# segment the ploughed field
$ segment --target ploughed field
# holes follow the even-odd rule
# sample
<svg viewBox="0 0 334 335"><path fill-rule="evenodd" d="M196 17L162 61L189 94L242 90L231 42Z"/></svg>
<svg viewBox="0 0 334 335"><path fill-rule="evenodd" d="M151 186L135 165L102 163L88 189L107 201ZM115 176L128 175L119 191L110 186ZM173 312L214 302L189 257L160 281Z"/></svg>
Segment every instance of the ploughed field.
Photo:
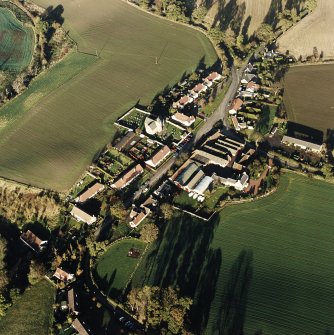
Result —
<svg viewBox="0 0 334 335"><path fill-rule="evenodd" d="M334 96L333 92L334 78L334 64L327 64L325 65L303 66L299 66L291 68L285 78L285 83L284 102L287 109L289 120L322 131L326 135L328 129L334 129Z"/></svg>
<svg viewBox="0 0 334 335"><path fill-rule="evenodd" d="M0 176L38 186L62 190L69 189L79 177L98 151L109 142L115 132L114 121L135 103L149 103L154 96L168 85L176 84L185 72L191 72L203 61L211 66L216 60L217 56L209 40L201 33L193 29L154 17L135 8L120 0L101 0L97 3L87 0L61 1L64 8L65 27L77 42L80 53L74 53L48 72L40 76L25 93L0 111ZM37 2L45 7L50 5L56 7L61 3L55 0L41 0ZM159 64L154 64L158 56Z"/></svg>
<svg viewBox="0 0 334 335"><path fill-rule="evenodd" d="M12 12L7 9L0 7L0 70L7 70L15 72L20 72L28 66L32 58L34 47L34 37L32 29L24 26L21 22L16 19Z"/></svg>
<svg viewBox="0 0 334 335"><path fill-rule="evenodd" d="M308 179L298 175L287 174L282 176L278 191L271 196L252 202L229 207L222 211L216 222L204 223L187 216L178 217L168 224L161 238L150 250L135 275L132 286L140 286L148 283L161 286L175 285L179 286L183 294L194 298L194 306L191 312L191 320L195 330L207 334L218 334L218 330L225 334L238 334L243 324L246 335L254 335L257 330L263 334L280 335L284 334L295 335L322 335L334 332L334 262L334 226L333 217L334 185Z"/></svg>

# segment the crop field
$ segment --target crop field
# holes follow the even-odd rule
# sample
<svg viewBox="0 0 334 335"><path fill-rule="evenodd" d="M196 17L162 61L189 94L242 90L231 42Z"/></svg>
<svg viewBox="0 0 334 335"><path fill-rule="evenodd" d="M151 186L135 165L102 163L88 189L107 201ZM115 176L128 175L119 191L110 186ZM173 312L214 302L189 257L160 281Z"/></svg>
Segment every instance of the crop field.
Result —
<svg viewBox="0 0 334 335"><path fill-rule="evenodd" d="M15 301L13 306L8 310L6 315L0 321L0 334L3 335L11 334L20 335L30 334L39 335L43 335L48 334L51 319L53 312L53 307L55 293L55 289L47 280L42 280L31 288L25 291L23 295Z"/></svg>
<svg viewBox="0 0 334 335"><path fill-rule="evenodd" d="M19 21L16 18L8 9L0 8L0 70L7 70L19 73L26 68L27 68L32 58L34 47L34 37L32 29L26 27Z"/></svg>
<svg viewBox="0 0 334 335"><path fill-rule="evenodd" d="M175 84L185 72L192 72L202 61L209 65L215 63L217 56L213 47L207 38L200 32L153 16L138 10L120 0L101 0L98 5L90 0L63 1L64 9L65 27L78 43L80 53L73 54L35 81L34 86L30 86L23 96L16 99L7 107L0 109L0 176L35 185L63 191L71 187L103 146L109 142L115 131L113 123L116 119L137 102L142 104L149 103L155 95L169 85ZM72 63L78 72L70 78L62 79L63 73L73 72L67 62ZM37 2L44 6L60 4L55 0L42 0ZM12 111L20 116L12 120ZM156 66L156 56L159 62Z"/></svg>
<svg viewBox="0 0 334 335"><path fill-rule="evenodd" d="M313 55L313 48L317 47L319 54L323 51L323 59L334 59L334 37L333 32L334 26L334 22L333 18L334 14L334 2L326 0L317 0L317 7L312 14L309 15L278 39L279 48L282 53L289 49L290 54L295 56L297 58L300 56L306 57L307 56Z"/></svg>
<svg viewBox="0 0 334 335"><path fill-rule="evenodd" d="M334 84L334 65L328 63L327 65L307 66L300 66L291 68L286 76L285 83L284 102L287 109L289 120L297 123L323 131L325 136L328 129L334 129L334 97L332 88Z"/></svg>
<svg viewBox="0 0 334 335"><path fill-rule="evenodd" d="M109 296L116 299L122 292L122 290L126 288L126 285L138 262L139 262L140 258L133 258L128 256L128 251L132 248L140 249L141 253L144 251L146 244L139 240L127 239L115 243L102 255L98 261L95 271L95 278L101 289Z"/></svg>
<svg viewBox="0 0 334 335"><path fill-rule="evenodd" d="M334 235L333 214L334 186L323 182L311 180L300 175L286 174L282 176L278 191L266 198L250 203L232 206L223 210L217 220L208 224L185 216L177 218L167 225L163 235L147 255L135 275L133 286L139 286L147 283L165 286L178 285L184 295L193 296L194 302L191 318L195 330L207 334L218 334L218 329L225 330L220 333L239 334L238 328L244 325L245 335L254 335L257 330L263 334L278 335L286 334L297 335L311 334L316 335L331 334L334 330L334 264L332 260L334 253Z"/></svg>

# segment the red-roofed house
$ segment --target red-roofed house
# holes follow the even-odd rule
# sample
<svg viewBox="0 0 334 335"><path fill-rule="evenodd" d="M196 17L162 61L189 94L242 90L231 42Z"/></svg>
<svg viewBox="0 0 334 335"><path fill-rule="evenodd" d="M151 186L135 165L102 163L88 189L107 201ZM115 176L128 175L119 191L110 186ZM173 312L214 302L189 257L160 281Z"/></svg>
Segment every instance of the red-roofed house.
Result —
<svg viewBox="0 0 334 335"><path fill-rule="evenodd" d="M196 99L201 93L206 91L207 90L207 86L201 83L199 84L197 84L191 91L192 96Z"/></svg>
<svg viewBox="0 0 334 335"><path fill-rule="evenodd" d="M218 81L222 78L221 74L220 74L217 72L212 72L211 74L204 79L204 82L206 86L211 87L213 83L213 82Z"/></svg>
<svg viewBox="0 0 334 335"><path fill-rule="evenodd" d="M62 281L67 282L72 281L74 279L74 275L65 271L60 268L57 268L53 276Z"/></svg>
<svg viewBox="0 0 334 335"><path fill-rule="evenodd" d="M170 148L166 145L165 146L153 155L149 160L145 161L145 163L151 167L155 168L156 167L165 159L166 159L171 152Z"/></svg>
<svg viewBox="0 0 334 335"><path fill-rule="evenodd" d="M182 113L176 112L178 113L176 113L172 115L172 119L182 124L187 127L191 126L195 121L197 119L192 115L193 116L188 116Z"/></svg>
<svg viewBox="0 0 334 335"><path fill-rule="evenodd" d="M94 185L89 188L78 197L76 199L75 198L76 202L80 202L82 203L89 199L93 197L97 194L104 189L104 185L99 183L95 183Z"/></svg>
<svg viewBox="0 0 334 335"><path fill-rule="evenodd" d="M246 89L246 91L253 93L257 91L260 87L259 85L252 81L251 81L247 84Z"/></svg>
<svg viewBox="0 0 334 335"><path fill-rule="evenodd" d="M127 186L128 185L144 171L144 170L140 164L137 164L137 165L129 170L115 181L114 182L111 186L112 187L116 189L121 189Z"/></svg>
<svg viewBox="0 0 334 335"><path fill-rule="evenodd" d="M49 242L45 241L44 241L39 238L33 233L29 230L27 230L27 231L21 234L20 239L28 246L35 251L39 251L43 249L47 244Z"/></svg>
<svg viewBox="0 0 334 335"><path fill-rule="evenodd" d="M230 110L229 109L229 114L231 115L235 115L240 108L241 108L243 104L243 100L239 98L233 100Z"/></svg>
<svg viewBox="0 0 334 335"><path fill-rule="evenodd" d="M177 102L173 104L173 107L176 108L182 108L188 104L193 102L194 99L190 96L186 95L186 96L181 97Z"/></svg>

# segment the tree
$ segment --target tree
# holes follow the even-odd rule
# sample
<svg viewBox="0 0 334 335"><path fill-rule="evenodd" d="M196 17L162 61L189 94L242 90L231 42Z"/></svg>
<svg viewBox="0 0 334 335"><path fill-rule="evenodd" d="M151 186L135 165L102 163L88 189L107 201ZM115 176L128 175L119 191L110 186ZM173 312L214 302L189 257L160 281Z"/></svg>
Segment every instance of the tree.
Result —
<svg viewBox="0 0 334 335"><path fill-rule="evenodd" d="M255 37L258 41L267 43L273 40L275 36L272 26L268 24L263 24L255 31L254 35Z"/></svg>
<svg viewBox="0 0 334 335"><path fill-rule="evenodd" d="M153 223L147 223L143 225L141 231L140 230L141 236L140 234L140 239L147 243L150 243L156 240L158 236L159 232L159 230L157 226Z"/></svg>
<svg viewBox="0 0 334 335"><path fill-rule="evenodd" d="M195 22L199 23L203 23L204 20L207 14L208 10L203 6L199 6L193 11L192 16L192 20Z"/></svg>
<svg viewBox="0 0 334 335"><path fill-rule="evenodd" d="M169 220L172 219L174 212L172 205L171 205L167 203L163 203L160 207L160 209L165 220Z"/></svg>
<svg viewBox="0 0 334 335"><path fill-rule="evenodd" d="M30 271L28 275L28 279L30 284L33 285L40 281L41 278L46 274L46 270L44 265L35 261L32 261L30 265Z"/></svg>
<svg viewBox="0 0 334 335"><path fill-rule="evenodd" d="M5 259L7 252L7 242L0 234L0 294L8 284L9 280L6 272L4 259Z"/></svg>
<svg viewBox="0 0 334 335"><path fill-rule="evenodd" d="M185 331L185 316L187 312L192 304L192 299L185 297L180 297L180 293L178 289L174 289L170 287L166 289L162 289L158 287L153 287L145 286L142 288L135 288L131 290L127 298L127 303L131 310L137 317L139 321L144 323L146 329L157 329L163 327L161 326L167 327L168 331L173 334L178 334Z"/></svg>
<svg viewBox="0 0 334 335"><path fill-rule="evenodd" d="M114 196L112 196L110 200L110 209L111 215L117 219L120 223L125 223L128 215L127 211L123 203L118 197Z"/></svg>

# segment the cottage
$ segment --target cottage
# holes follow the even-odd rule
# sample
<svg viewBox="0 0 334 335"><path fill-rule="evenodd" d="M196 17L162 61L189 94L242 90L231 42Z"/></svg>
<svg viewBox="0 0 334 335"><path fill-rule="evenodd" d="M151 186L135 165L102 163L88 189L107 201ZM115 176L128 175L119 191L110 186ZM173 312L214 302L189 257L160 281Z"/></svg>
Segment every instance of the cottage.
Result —
<svg viewBox="0 0 334 335"><path fill-rule="evenodd" d="M132 219L129 223L129 224L131 228L135 228L150 214L151 210L147 207L143 207L136 215L134 215Z"/></svg>
<svg viewBox="0 0 334 335"><path fill-rule="evenodd" d="M42 250L46 247L48 242L45 239L44 241L39 238L33 233L29 230L26 230L28 231L22 233L20 237L21 241L23 242L34 251L38 252Z"/></svg>
<svg viewBox="0 0 334 335"><path fill-rule="evenodd" d="M153 155L149 160L145 161L146 164L153 168L155 168L169 156L171 152L170 148L166 145L165 146Z"/></svg>
<svg viewBox="0 0 334 335"><path fill-rule="evenodd" d="M292 137L288 136L284 136L281 142L287 145L292 145L303 150L311 150L312 152L319 153L323 150L323 144L317 144L310 142L302 140Z"/></svg>
<svg viewBox="0 0 334 335"><path fill-rule="evenodd" d="M204 84L209 87L211 87L214 81L215 82L221 80L222 76L217 72L212 72L211 74L204 79Z"/></svg>
<svg viewBox="0 0 334 335"><path fill-rule="evenodd" d="M229 113L230 115L234 115L237 114L237 113L241 108L244 102L242 99L238 98L234 99L231 105L231 109L230 107Z"/></svg>
<svg viewBox="0 0 334 335"><path fill-rule="evenodd" d="M189 96L190 95L186 95L182 97L175 103L173 105L174 108L183 108L187 105L193 102L194 101L193 97Z"/></svg>
<svg viewBox="0 0 334 335"><path fill-rule="evenodd" d="M221 177L220 180L225 186L232 187L239 191L242 191L248 187L248 184L249 176L248 176L245 171L243 174L239 174L232 176L224 178L225 177Z"/></svg>
<svg viewBox="0 0 334 335"><path fill-rule="evenodd" d="M73 288L68 291L68 305L70 312L76 315L80 314L79 313L78 306L77 295L74 290Z"/></svg>
<svg viewBox="0 0 334 335"><path fill-rule="evenodd" d="M113 188L117 189L121 189L127 186L135 179L141 174L142 174L144 170L140 164L138 164L134 167L133 167L115 181L114 182L111 186Z"/></svg>
<svg viewBox="0 0 334 335"><path fill-rule="evenodd" d="M78 318L76 318L72 323L72 327L77 331L79 335L89 335L89 333L86 329L84 325L84 322L80 322Z"/></svg>
<svg viewBox="0 0 334 335"><path fill-rule="evenodd" d="M105 187L104 185L99 183L95 183L94 185L90 187L78 197L74 201L82 203L93 197L104 189Z"/></svg>
<svg viewBox="0 0 334 335"><path fill-rule="evenodd" d="M191 91L191 93L192 97L196 99L200 94L206 91L208 87L205 85L201 83L199 84L197 84Z"/></svg>
<svg viewBox="0 0 334 335"><path fill-rule="evenodd" d="M195 121L196 119L193 115L189 116L186 115L182 113L178 112L172 115L172 119L183 125L187 127L191 126Z"/></svg>
<svg viewBox="0 0 334 335"><path fill-rule="evenodd" d="M257 78L255 74L245 73L244 74L241 80L242 85L243 84L247 84L251 81L257 80L255 79Z"/></svg>
<svg viewBox="0 0 334 335"><path fill-rule="evenodd" d="M146 117L144 122L145 130L149 135L154 135L158 133L161 133L163 129L163 122L161 118L159 117L156 119L154 119L150 117Z"/></svg>
<svg viewBox="0 0 334 335"><path fill-rule="evenodd" d="M74 277L74 275L63 270L64 269L59 268L58 267L53 275L53 277L55 277L60 280L64 282L69 282L73 281Z"/></svg>
<svg viewBox="0 0 334 335"><path fill-rule="evenodd" d="M90 225L96 222L97 220L97 219L94 215L92 216L76 206L74 206L70 214L78 221L80 222L84 222Z"/></svg>

